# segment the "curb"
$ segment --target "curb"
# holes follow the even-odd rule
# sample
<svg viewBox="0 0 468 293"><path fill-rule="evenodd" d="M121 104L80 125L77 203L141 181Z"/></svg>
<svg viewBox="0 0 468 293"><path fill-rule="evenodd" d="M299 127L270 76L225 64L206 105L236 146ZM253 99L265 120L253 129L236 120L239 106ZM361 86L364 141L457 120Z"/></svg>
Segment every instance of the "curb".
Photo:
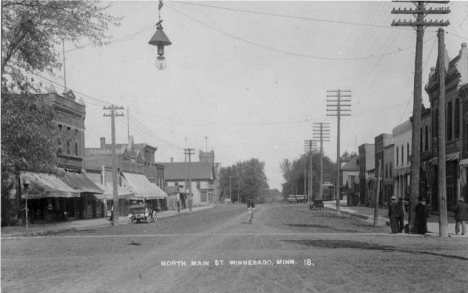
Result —
<svg viewBox="0 0 468 293"><path fill-rule="evenodd" d="M367 220L371 218L371 216L362 215L362 214L353 213L345 211L340 211L340 212L351 216L360 218L366 220ZM380 218L380 219L385 221L386 225L390 225L390 221L383 218ZM326 207L324 208L328 210L336 211L337 210L332 208Z"/></svg>
<svg viewBox="0 0 468 293"><path fill-rule="evenodd" d="M2 236L0 240L12 240L25 238L39 236L45 236L57 234L65 232L74 231L79 231L92 228L98 228L107 227L111 226L110 221L106 224L101 224L92 226L76 228L77 227L71 228L70 227L47 230L33 232L29 232L27 237L25 233L17 234L6 236ZM158 218L159 219L178 216L189 214L188 212L181 212L179 213L166 215ZM192 213L207 209L214 209L214 207L211 206L197 210L192 210ZM119 225L129 225L128 221L119 221Z"/></svg>

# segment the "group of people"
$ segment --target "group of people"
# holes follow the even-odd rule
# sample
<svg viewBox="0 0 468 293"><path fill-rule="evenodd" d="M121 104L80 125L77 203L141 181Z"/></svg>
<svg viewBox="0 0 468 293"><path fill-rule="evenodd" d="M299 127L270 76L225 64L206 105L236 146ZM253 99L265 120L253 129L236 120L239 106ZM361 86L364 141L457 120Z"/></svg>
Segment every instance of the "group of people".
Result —
<svg viewBox="0 0 468 293"><path fill-rule="evenodd" d="M391 230L391 234L401 233L404 228L404 219L403 202L402 198L399 198L397 203L394 196L392 196L391 201L389 205L389 214ZM429 218L429 214L424 197L418 197L418 203L415 208L415 231L419 234L424 234L428 232L427 227L427 219ZM455 225L455 234L461 233L461 235L465 235L466 231L466 227L465 223L468 219L468 205L464 202L463 198L460 198L458 203L455 207L453 211L456 224ZM461 232L460 230L460 224L461 226Z"/></svg>
<svg viewBox="0 0 468 293"><path fill-rule="evenodd" d="M391 230L393 234L401 233L403 231L404 227L404 218L403 205L403 201L400 197L397 204L394 196L392 196L390 205L389 206L389 214Z"/></svg>
<svg viewBox="0 0 468 293"><path fill-rule="evenodd" d="M389 205L389 214L391 230L391 234L402 233L405 226L404 223L404 212L403 207L404 203L402 198L399 198L397 203L395 198L393 195L391 198L391 202ZM416 214L415 223L415 229L418 234L423 234L427 233L427 219L429 216L429 214L424 197L418 197L418 203L415 208L415 216Z"/></svg>

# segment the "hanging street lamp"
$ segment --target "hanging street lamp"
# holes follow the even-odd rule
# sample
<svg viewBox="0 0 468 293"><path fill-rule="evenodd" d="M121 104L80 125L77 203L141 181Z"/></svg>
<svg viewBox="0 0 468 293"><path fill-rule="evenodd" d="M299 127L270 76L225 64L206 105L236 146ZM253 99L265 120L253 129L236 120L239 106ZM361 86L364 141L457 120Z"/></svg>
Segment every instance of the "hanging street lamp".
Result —
<svg viewBox="0 0 468 293"><path fill-rule="evenodd" d="M161 24L162 22L160 14L159 14L159 22L156 25L157 30L156 31L152 38L150 39L149 44L152 45L157 46L158 57L157 58L155 62L155 66L159 69L162 70L166 68L167 64L167 63L164 56L164 47L172 44L171 42L163 31L163 28ZM158 8L159 12L160 13L161 9L163 5L162 0L161 0Z"/></svg>

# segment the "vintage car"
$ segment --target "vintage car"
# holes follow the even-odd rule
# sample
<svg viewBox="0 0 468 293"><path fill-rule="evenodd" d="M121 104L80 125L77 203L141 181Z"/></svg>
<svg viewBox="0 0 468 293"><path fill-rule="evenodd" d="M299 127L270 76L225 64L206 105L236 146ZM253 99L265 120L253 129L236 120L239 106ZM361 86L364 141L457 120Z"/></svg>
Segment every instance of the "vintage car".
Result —
<svg viewBox="0 0 468 293"><path fill-rule="evenodd" d="M134 221L138 222L143 221L150 223L155 221L153 217L152 213L147 204L143 203L139 203L141 204L130 205L129 208L129 212L128 217L130 222L133 223Z"/></svg>

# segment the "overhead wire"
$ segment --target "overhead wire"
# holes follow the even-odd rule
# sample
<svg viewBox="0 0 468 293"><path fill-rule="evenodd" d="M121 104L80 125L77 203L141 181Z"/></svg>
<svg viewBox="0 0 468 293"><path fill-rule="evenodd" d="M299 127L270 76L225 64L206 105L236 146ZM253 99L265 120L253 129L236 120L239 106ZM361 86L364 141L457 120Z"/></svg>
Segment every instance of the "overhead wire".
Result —
<svg viewBox="0 0 468 293"><path fill-rule="evenodd" d="M313 56L296 53L286 51L270 47L250 41L231 34L223 31L205 23L194 18L174 8L169 5L166 5L171 9L180 14L196 22L217 32L242 42L258 47L268 50L289 55L293 56L306 58L310 59L325 60L346 61L355 60L363 60L372 59L385 56L396 54L409 49L413 48L413 46L404 49L373 56L362 57L350 58L337 58L329 57Z"/></svg>

